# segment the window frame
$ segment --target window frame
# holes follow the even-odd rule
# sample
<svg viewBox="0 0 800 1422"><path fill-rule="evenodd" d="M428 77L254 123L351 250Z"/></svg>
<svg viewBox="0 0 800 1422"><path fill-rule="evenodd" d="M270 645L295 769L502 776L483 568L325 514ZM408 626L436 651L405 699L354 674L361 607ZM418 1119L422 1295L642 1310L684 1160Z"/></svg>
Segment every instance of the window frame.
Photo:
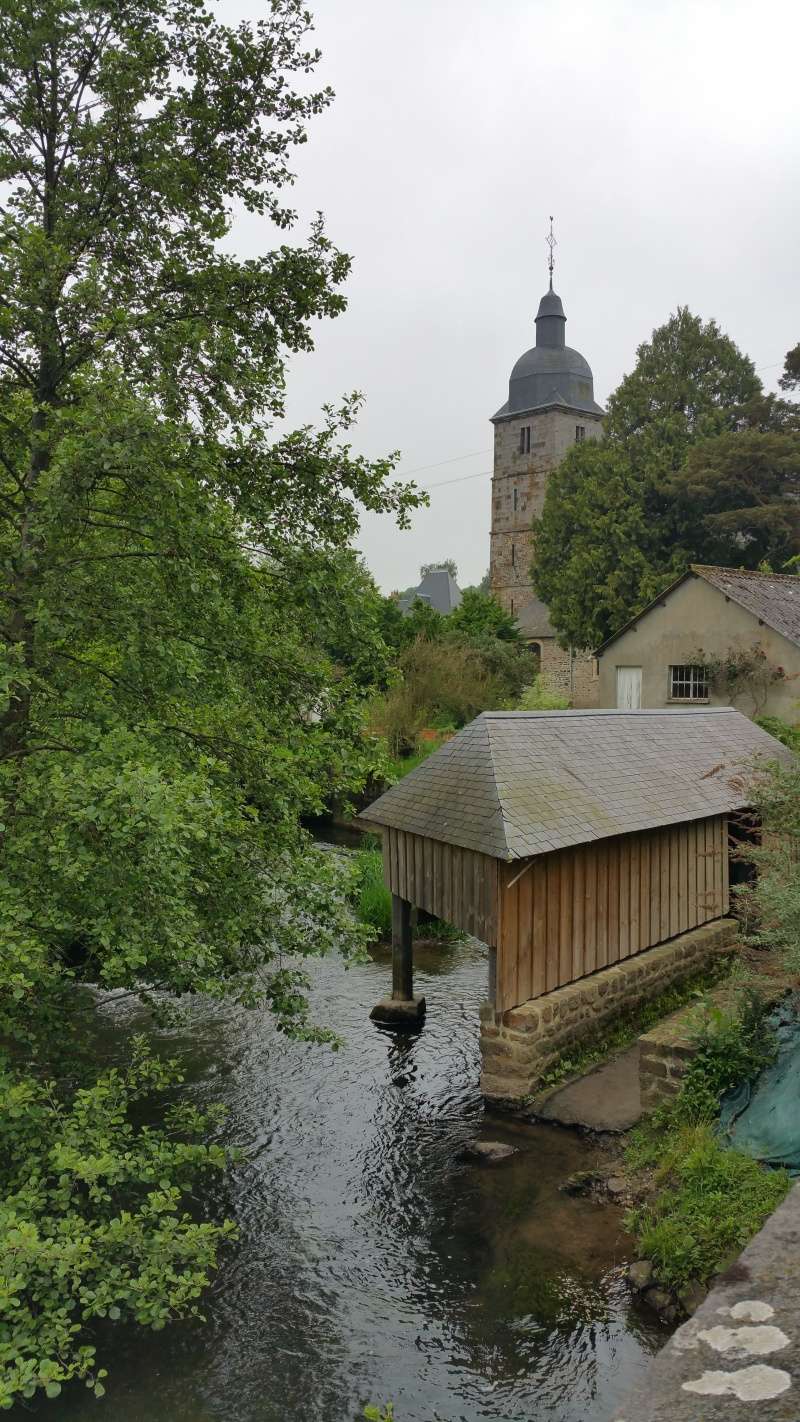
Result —
<svg viewBox="0 0 800 1422"><path fill-rule="evenodd" d="M578 443L585 442L586 436L586 425L575 425L575 442Z"/></svg>
<svg viewBox="0 0 800 1422"><path fill-rule="evenodd" d="M710 685L707 667L695 664L669 664L667 670L667 693L669 701L687 704L707 704L710 699ZM683 690L676 690L676 687L683 687Z"/></svg>

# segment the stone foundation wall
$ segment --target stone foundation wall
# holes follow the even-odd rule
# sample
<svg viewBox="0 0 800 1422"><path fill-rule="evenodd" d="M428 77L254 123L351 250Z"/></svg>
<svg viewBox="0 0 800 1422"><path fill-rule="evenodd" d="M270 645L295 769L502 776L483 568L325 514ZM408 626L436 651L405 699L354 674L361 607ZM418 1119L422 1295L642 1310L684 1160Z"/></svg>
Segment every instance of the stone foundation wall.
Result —
<svg viewBox="0 0 800 1422"><path fill-rule="evenodd" d="M639 1077L642 1107L646 1110L651 1110L663 1101L671 1099L680 1091L684 1074L698 1049L696 1029L697 1011L693 1005L679 1010L640 1037ZM790 987L790 978L771 977L752 981L753 989L760 995L766 1006L770 1006L779 1000ZM723 1010L731 1004L732 991L729 985L723 984L709 995L711 1002Z"/></svg>
<svg viewBox="0 0 800 1422"><path fill-rule="evenodd" d="M546 1070L566 1051L579 1042L598 1034L620 1014L658 995L674 983L699 972L708 961L735 941L738 927L734 918L724 918L700 927L585 978L499 1014L490 1003L481 1008L482 1093L490 1101L519 1104L533 1094Z"/></svg>

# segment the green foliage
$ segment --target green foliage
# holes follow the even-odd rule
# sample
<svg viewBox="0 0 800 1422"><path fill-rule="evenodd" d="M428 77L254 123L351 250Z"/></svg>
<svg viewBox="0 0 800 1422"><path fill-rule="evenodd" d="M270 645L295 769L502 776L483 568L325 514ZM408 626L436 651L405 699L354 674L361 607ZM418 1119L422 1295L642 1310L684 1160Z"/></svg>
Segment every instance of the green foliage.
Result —
<svg viewBox="0 0 800 1422"><path fill-rule="evenodd" d="M0 1408L5 1409L43 1389L48 1397L57 1397L63 1383L80 1378L100 1398L107 1371L97 1364L91 1326L97 1319L129 1320L158 1329L171 1319L198 1314L198 1299L215 1269L220 1243L233 1236L233 1226L196 1221L189 1210L194 1187L203 1176L226 1167L228 1156L222 1147L202 1141L220 1117L180 1104L165 1108L163 1131L133 1124L142 1100L173 1088L182 1079L175 1063L158 1062L140 1039L135 1041L127 1067L110 1069L89 1085L69 1090L56 1080L21 1074L0 1064L0 1152L3 1201L0 1207Z"/></svg>
<svg viewBox="0 0 800 1422"><path fill-rule="evenodd" d="M800 342L793 348L787 352L782 375L779 380L780 387L785 390L794 390L800 388Z"/></svg>
<svg viewBox="0 0 800 1422"><path fill-rule="evenodd" d="M519 699L513 709L524 711L538 711L559 710L568 708L570 704L569 699L561 694L552 690L543 674L538 674L529 686L525 687Z"/></svg>
<svg viewBox="0 0 800 1422"><path fill-rule="evenodd" d="M800 524L795 505L800 469L797 407L764 394L751 362L717 326L681 309L638 350L636 366L610 397L602 444L592 440L571 450L549 481L541 518L536 525L535 587L547 603L563 643L584 647L598 646L692 562L729 562L755 569L766 556L781 566L800 548Z"/></svg>
<svg viewBox="0 0 800 1422"><path fill-rule="evenodd" d="M389 480L393 461L357 458L347 442L359 399L325 410L322 426L273 435L284 408L286 355L311 348L312 322L339 313L349 262L316 222L306 239L238 261L224 241L237 208L284 230L295 220L282 198L291 150L332 96L308 83L317 56L305 48L309 18L297 0L275 0L257 23L228 27L200 0L123 0L112 6L8 1L3 10L0 170L0 1041L14 1047L0 1071L0 1192L7 1200L0 1218L0 1350L6 1363L3 1404L78 1376L103 1386L88 1333L95 1317L125 1317L153 1327L193 1309L227 1229L192 1223L184 1211L194 1176L225 1163L221 1152L200 1143L213 1121L165 1114L165 1130L148 1133L132 1125L143 1090L170 1084L141 1054L128 1071L92 1079L76 1059L77 980L143 994L204 992L274 1009L281 1029L310 1038L302 972L284 965L299 954L361 951L367 935L350 910L338 867L299 831L299 818L359 789L372 769L376 748L361 735L365 704L391 677L379 596L349 547L364 507L406 521L419 496Z"/></svg>
<svg viewBox="0 0 800 1422"><path fill-rule="evenodd" d="M637 1237L641 1253L653 1261L658 1279L677 1289L696 1278L705 1283L730 1255L743 1247L785 1195L790 1183L786 1171L771 1171L747 1155L723 1147L712 1131L722 1093L752 1078L775 1059L775 1040L766 1020L763 1001L756 992L745 990L725 1008L706 1003L696 1028L698 1050L687 1068L679 1095L673 1103L663 1106L630 1135L625 1158L632 1169L655 1168L655 1198L630 1214L628 1224Z"/></svg>
<svg viewBox="0 0 800 1422"><path fill-rule="evenodd" d="M787 1193L790 1183L786 1171L770 1171L751 1158L720 1146L708 1124L686 1126L668 1135L659 1159L659 1179L665 1183L652 1204L633 1212L627 1223L636 1233L641 1254L653 1261L658 1280L677 1289L695 1279L705 1283L731 1257L744 1247Z"/></svg>
<svg viewBox="0 0 800 1422"><path fill-rule="evenodd" d="M800 511L797 504L800 491L800 434L741 428L701 442L689 449L685 461L664 486L672 529L677 545L685 550L686 561L757 569L764 559L777 570L800 551Z"/></svg>
<svg viewBox="0 0 800 1422"><path fill-rule="evenodd" d="M423 728L437 724L459 728L483 711L501 708L517 700L530 674L530 654L522 645L491 637L473 641L449 634L433 640L421 635L402 651L398 659L398 677L387 695L374 702L369 715L370 729L386 740L391 756L403 755L416 748Z"/></svg>
<svg viewBox="0 0 800 1422"><path fill-rule="evenodd" d="M366 846L358 849L354 856L356 871L353 885L355 909L360 921L375 930L379 937L386 939L391 936L392 918L391 892L384 883L382 850Z"/></svg>
<svg viewBox="0 0 800 1422"><path fill-rule="evenodd" d="M371 1404L366 1406L364 1410L364 1418L369 1422L394 1422L394 1408L392 1403L388 1403L383 1407Z"/></svg>
<svg viewBox="0 0 800 1422"><path fill-rule="evenodd" d="M796 752L800 752L800 727L792 726L775 716L761 716L755 719L757 724L780 742Z"/></svg>
<svg viewBox="0 0 800 1422"><path fill-rule="evenodd" d="M456 562L451 558L446 558L438 561L421 565L420 570L420 581L423 581L427 574L430 572L442 569L448 571L455 582L458 578L458 568Z"/></svg>
<svg viewBox="0 0 800 1422"><path fill-rule="evenodd" d="M534 524L536 553L532 573L535 589L545 602L564 645L596 647L671 580L671 573L658 568L658 556L647 508L646 488L622 446L608 442L586 441L573 447L548 479L542 515Z"/></svg>
<svg viewBox="0 0 800 1422"><path fill-rule="evenodd" d="M761 825L761 843L747 852L759 871L755 883L738 890L741 907L752 927L754 942L778 948L789 971L800 972L800 760L795 760L787 766L774 765L755 777L752 785L753 809ZM793 748L797 748L797 733L786 728L781 738Z"/></svg>
<svg viewBox="0 0 800 1422"><path fill-rule="evenodd" d="M477 588L466 588L463 593L461 603L447 618L447 631L449 635L476 641L488 638L497 638L503 641L516 642L520 640L519 630L514 618L502 608L492 595Z"/></svg>

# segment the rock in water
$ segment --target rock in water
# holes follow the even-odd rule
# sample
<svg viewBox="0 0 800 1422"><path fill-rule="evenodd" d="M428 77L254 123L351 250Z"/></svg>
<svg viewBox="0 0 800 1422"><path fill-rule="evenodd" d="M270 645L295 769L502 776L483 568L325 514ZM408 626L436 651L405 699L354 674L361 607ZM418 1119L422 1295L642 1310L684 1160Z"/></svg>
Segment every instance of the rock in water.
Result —
<svg viewBox="0 0 800 1422"><path fill-rule="evenodd" d="M648 1287L652 1281L653 1273L653 1266L651 1261L647 1260L640 1260L631 1264L628 1270L628 1279L633 1288L640 1291Z"/></svg>
<svg viewBox="0 0 800 1422"><path fill-rule="evenodd" d="M468 1159L480 1160L490 1163L494 1163L507 1158L517 1153L518 1148L512 1145L496 1141L477 1141L470 1144L464 1151L464 1156Z"/></svg>

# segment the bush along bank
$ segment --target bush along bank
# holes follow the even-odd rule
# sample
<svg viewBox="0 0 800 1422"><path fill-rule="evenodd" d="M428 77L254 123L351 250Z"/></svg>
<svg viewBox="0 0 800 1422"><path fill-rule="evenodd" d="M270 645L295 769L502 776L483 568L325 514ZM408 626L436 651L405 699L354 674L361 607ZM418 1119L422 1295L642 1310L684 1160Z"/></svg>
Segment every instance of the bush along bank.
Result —
<svg viewBox="0 0 800 1422"><path fill-rule="evenodd" d="M707 1007L697 1030L698 1049L686 1072L681 1090L673 1101L659 1108L629 1134L624 1157L625 1175L637 1202L625 1220L638 1245L639 1258L628 1273L632 1284L665 1319L672 1322L694 1311L702 1300L714 1276L728 1267L785 1196L790 1183L787 1171L771 1169L741 1152L723 1145L716 1127L722 1096L745 1081L752 1081L775 1059L776 1043L761 996L746 987L728 1008Z"/></svg>
<svg viewBox="0 0 800 1422"><path fill-rule="evenodd" d="M377 836L368 835L353 856L355 864L353 905L357 916L361 922L371 927L380 941L391 940L391 894L384 881L382 851ZM451 941L459 936L459 930L453 925L419 910L418 924L415 936L417 940Z"/></svg>

